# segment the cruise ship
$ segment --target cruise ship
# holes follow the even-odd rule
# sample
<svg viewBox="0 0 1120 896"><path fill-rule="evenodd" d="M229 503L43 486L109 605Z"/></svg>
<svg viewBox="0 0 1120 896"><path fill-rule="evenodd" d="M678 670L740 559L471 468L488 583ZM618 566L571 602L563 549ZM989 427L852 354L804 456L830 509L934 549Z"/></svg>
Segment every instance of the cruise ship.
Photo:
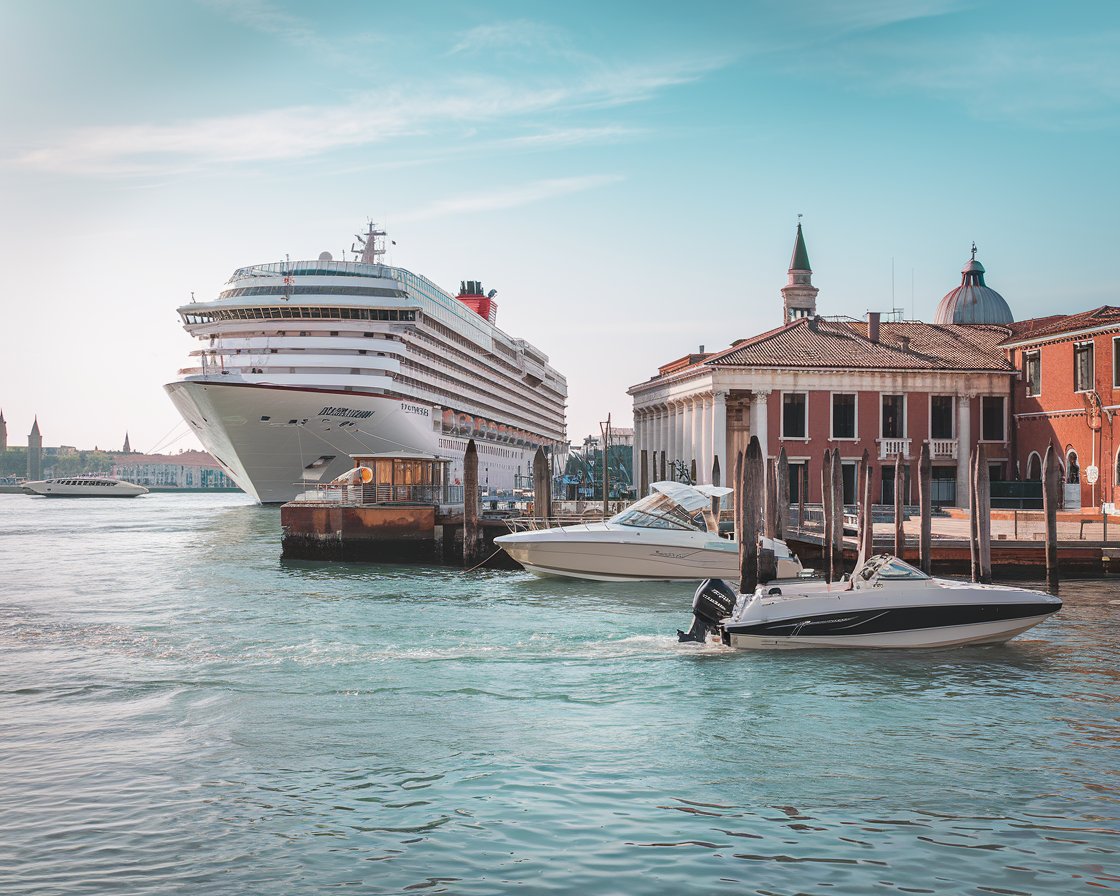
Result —
<svg viewBox="0 0 1120 896"><path fill-rule="evenodd" d="M318 483L326 483L353 466L350 455L403 452L449 457L451 482L461 479L463 454L472 437L479 452L479 484L491 493L509 490L531 476L531 459L538 446L554 446L565 442L566 379L549 365L548 356L526 341L508 336L496 326L495 289L485 293L480 281L465 281L453 296L422 276L384 263L386 232L371 222L352 248L355 260L335 260L326 251L313 261L285 261L239 268L214 301L193 302L177 308L186 331L199 340L187 366L164 388L206 449L235 482L262 503L285 502Z"/></svg>

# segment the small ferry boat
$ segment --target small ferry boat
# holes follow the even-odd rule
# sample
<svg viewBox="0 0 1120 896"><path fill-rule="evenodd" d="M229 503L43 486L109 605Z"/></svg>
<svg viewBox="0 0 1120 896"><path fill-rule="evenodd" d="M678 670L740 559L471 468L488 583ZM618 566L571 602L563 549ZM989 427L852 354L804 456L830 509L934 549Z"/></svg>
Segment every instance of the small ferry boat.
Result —
<svg viewBox="0 0 1120 896"><path fill-rule="evenodd" d="M681 640L706 641L709 633L718 633L723 644L733 647L763 649L819 648L935 648L1002 643L1035 626L1062 608L1062 600L1048 593L1016 587L978 584L933 578L895 556L886 554L871 557L847 582L835 583L825 591L816 583L800 587L798 582L761 584L753 595L736 595L734 588L719 580L706 580L697 590L693 603L694 623L689 633L677 632Z"/></svg>
<svg viewBox="0 0 1120 896"><path fill-rule="evenodd" d="M29 494L52 497L135 497L149 493L147 488L133 483L107 477L79 476L73 477L24 482L22 486L25 492Z"/></svg>

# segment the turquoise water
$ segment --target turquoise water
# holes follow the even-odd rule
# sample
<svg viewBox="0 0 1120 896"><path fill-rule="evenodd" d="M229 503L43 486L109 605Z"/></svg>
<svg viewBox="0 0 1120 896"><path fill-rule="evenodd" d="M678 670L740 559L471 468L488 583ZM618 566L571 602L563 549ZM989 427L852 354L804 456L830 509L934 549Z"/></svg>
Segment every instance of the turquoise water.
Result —
<svg viewBox="0 0 1120 896"><path fill-rule="evenodd" d="M284 563L279 558L278 512L237 496L153 495L132 501L67 501L0 495L0 893L258 893L857 894L872 893L1031 894L1097 893L1120 889L1120 592L1112 582L1070 582L1064 612L1007 647L919 653L754 653L675 643L675 630L689 623L690 587L547 582L522 573Z"/></svg>

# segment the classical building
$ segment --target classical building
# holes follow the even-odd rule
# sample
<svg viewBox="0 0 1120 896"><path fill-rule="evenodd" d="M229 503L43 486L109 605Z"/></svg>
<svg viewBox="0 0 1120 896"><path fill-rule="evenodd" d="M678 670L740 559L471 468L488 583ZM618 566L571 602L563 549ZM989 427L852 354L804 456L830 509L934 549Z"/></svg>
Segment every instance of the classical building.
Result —
<svg viewBox="0 0 1120 896"><path fill-rule="evenodd" d="M1041 479L1041 465L1048 445L1053 442L1064 475L1063 506L1067 511L1120 502L1120 435L1116 419L1120 406L1120 307L1104 306L1085 312L1039 318L1012 324L1010 337L1003 344L1010 364L1022 373L1011 398L1017 433L1016 458L1022 479Z"/></svg>
<svg viewBox="0 0 1120 896"><path fill-rule="evenodd" d="M695 465L698 481L711 482L717 461L724 484L732 479L735 457L757 435L767 456L776 456L783 447L790 462L791 498L797 500L802 482L808 481L807 501L819 502L821 457L826 449L838 448L844 466L845 502L855 503L855 468L866 449L876 467L872 498L878 502L892 502L894 457L910 460L928 440L934 464L934 501L942 505L967 504L968 454L978 441L985 442L996 479L1014 475L1009 405L1017 373L1000 346L1011 333L1007 326L882 320L878 312L870 312L865 320L819 318L804 237L799 225L787 285L782 291L784 325L714 353L694 352L662 366L655 377L632 387L635 427L635 478L640 488L660 478L680 478Z"/></svg>

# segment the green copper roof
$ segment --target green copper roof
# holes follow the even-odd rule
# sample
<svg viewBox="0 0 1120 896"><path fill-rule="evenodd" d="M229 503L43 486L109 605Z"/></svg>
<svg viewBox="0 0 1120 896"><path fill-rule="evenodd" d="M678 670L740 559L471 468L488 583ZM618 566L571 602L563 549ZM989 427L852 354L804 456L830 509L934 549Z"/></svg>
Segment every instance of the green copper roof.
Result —
<svg viewBox="0 0 1120 896"><path fill-rule="evenodd" d="M809 260L802 231L802 226L798 222L796 240L790 267L789 270L794 270L811 271Z"/></svg>

